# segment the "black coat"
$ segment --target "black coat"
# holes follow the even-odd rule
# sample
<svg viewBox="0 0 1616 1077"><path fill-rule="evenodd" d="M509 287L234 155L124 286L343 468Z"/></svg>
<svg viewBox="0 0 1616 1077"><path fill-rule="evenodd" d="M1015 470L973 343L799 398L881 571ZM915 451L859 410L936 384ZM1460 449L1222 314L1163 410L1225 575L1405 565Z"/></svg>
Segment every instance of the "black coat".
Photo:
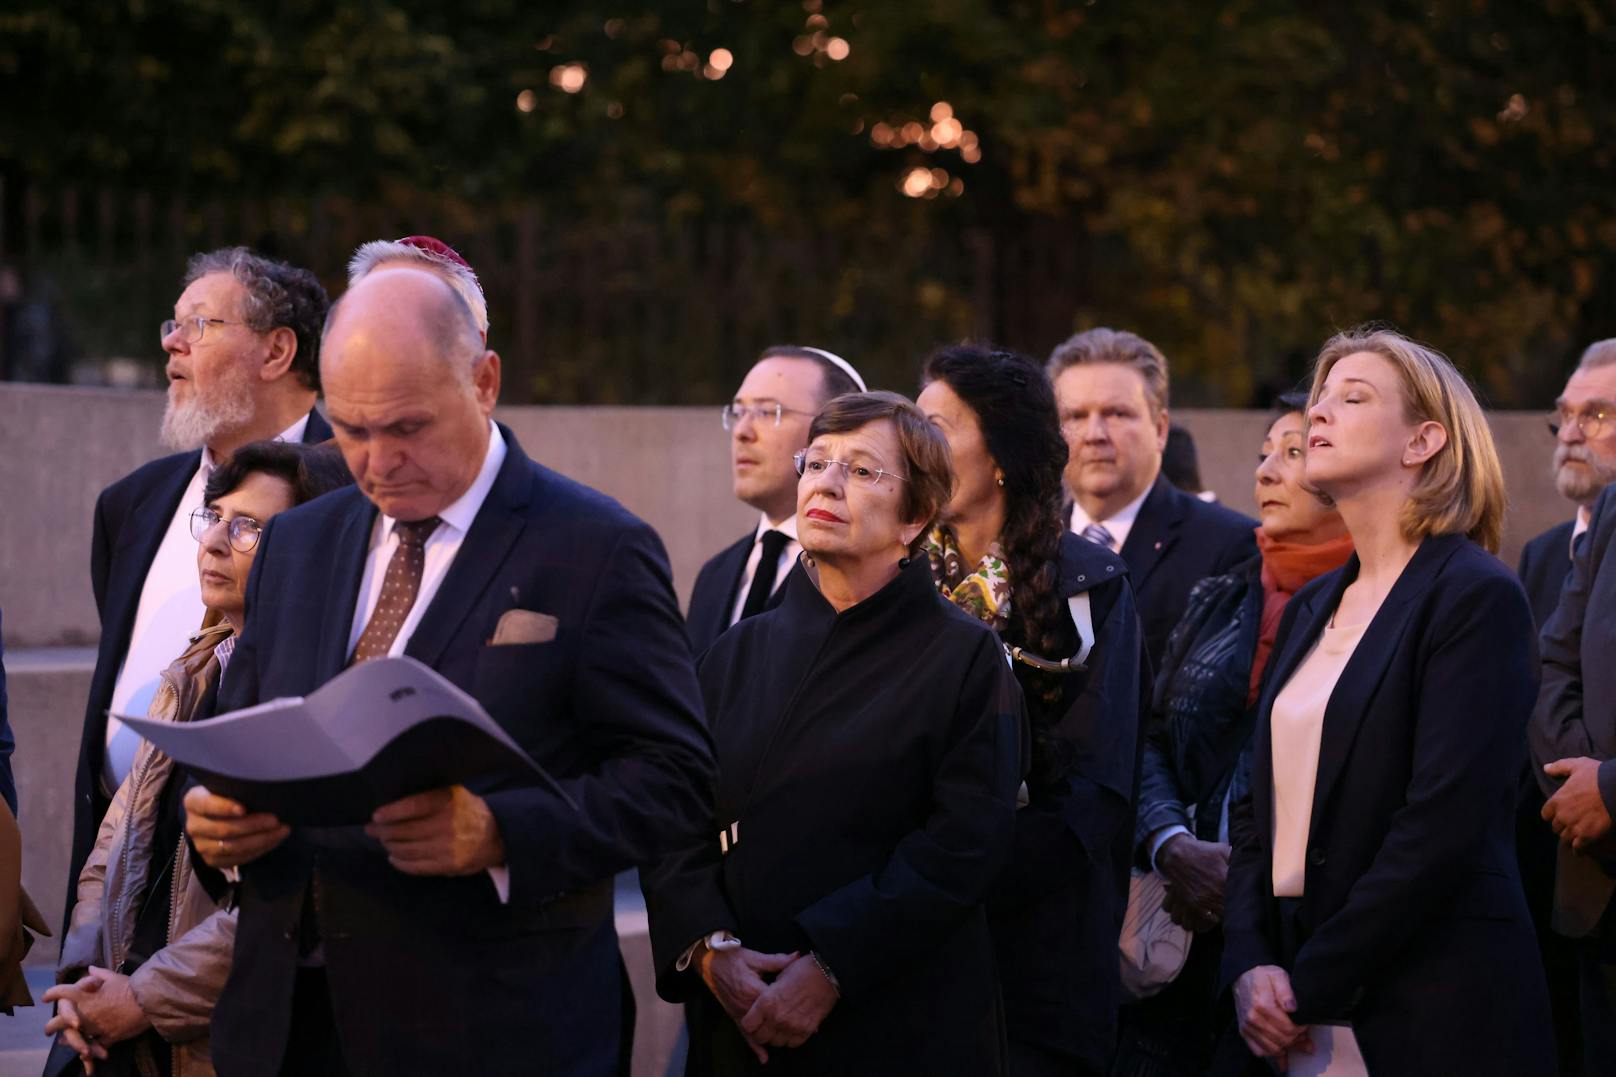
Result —
<svg viewBox="0 0 1616 1077"><path fill-rule="evenodd" d="M15 746L15 740L8 720L6 683L3 659L3 644L0 644L0 797L4 798L13 815L17 815L18 803L11 761Z"/></svg>
<svg viewBox="0 0 1616 1077"><path fill-rule="evenodd" d="M1159 476L1143 503L1120 553L1128 568L1143 624L1146 648L1154 668L1160 661L1170 634L1182 618L1191 589L1203 578L1225 574L1257 553L1255 538L1256 521L1218 504L1205 502L1173 486L1164 476Z"/></svg>
<svg viewBox="0 0 1616 1077"><path fill-rule="evenodd" d="M1612 557L1612 542L1616 535L1616 485L1600 494L1593 509L1587 541L1583 542L1558 604L1542 631L1542 685L1530 728L1531 754L1543 792L1551 795L1561 782L1542 773L1542 765L1564 758L1589 757L1601 760L1598 783L1607 808L1616 814L1616 647L1616 557ZM1562 845L1555 891L1554 926L1561 933L1575 938L1593 934L1616 894L1616 852L1607 846L1580 857Z"/></svg>
<svg viewBox="0 0 1616 1077"><path fill-rule="evenodd" d="M147 574L187 486L201 463L200 449L153 460L103 490L97 499L93 525L90 574L101 627L97 656L89 691L75 779L74 816L69 882L63 923L69 923L83 864L91 851L111 798L101 781L106 741L107 711L131 636ZM317 409L310 409L303 444L317 444L332 438L332 429ZM172 657L178 658L185 645L182 640Z"/></svg>
<svg viewBox="0 0 1616 1077"><path fill-rule="evenodd" d="M1519 559L1518 576L1527 594L1535 623L1541 631L1553 612L1572 567L1570 548L1574 520L1568 520L1545 531L1525 544Z"/></svg>
<svg viewBox="0 0 1616 1077"><path fill-rule="evenodd" d="M686 620L693 653L699 656L730 626L730 618L739 594L739 586L746 563L757 538L755 529L708 560L699 572L692 591ZM784 592L784 584L781 580L764 609L772 609L781 602Z"/></svg>
<svg viewBox="0 0 1616 1077"><path fill-rule="evenodd" d="M1068 533L1062 541L1057 586L1063 598L1087 592L1096 639L1084 672L1065 674L1061 698L1049 704L1024 663L1014 665L1035 727L1029 805L1016 813L1011 861L993 891L988 910L1004 997L1009 1037L1102 1071L1114 1047L1121 994L1117 941L1126 907L1143 726L1141 711L1148 699L1148 669L1137 613L1122 561L1108 550Z"/></svg>
<svg viewBox="0 0 1616 1077"><path fill-rule="evenodd" d="M591 1075L614 1073L618 1058L620 967L613 921L612 876L708 832L713 764L691 661L662 545L652 530L610 499L531 462L504 428L507 455L490 492L404 651L472 694L519 745L561 782L566 801L537 786L490 780L475 785L499 825L509 872L509 902L501 905L487 876L419 877L399 873L358 827L297 829L281 847L243 869L235 961L214 1015L211 1052L222 1074L274 1075L286 1043L305 892L312 880L336 1025L355 1073L532 1073ZM342 671L376 509L353 487L280 514L267 525L248 586L246 624L221 687L220 706L227 711L277 697L305 695ZM550 642L490 646L498 620L513 607L551 614L560 626Z"/></svg>
<svg viewBox="0 0 1616 1077"><path fill-rule="evenodd" d="M1260 556L1244 563L1228 574L1205 580L1194 588L1183 619L1173 633L1156 676L1153 714L1146 740L1136 834L1141 867L1149 867L1149 838L1164 827L1182 825L1202 841L1217 841L1222 813L1240 758L1250 744L1256 713L1247 703L1264 602Z"/></svg>
<svg viewBox="0 0 1616 1077"><path fill-rule="evenodd" d="M1519 760L1537 681L1530 610L1518 582L1502 563L1461 535L1426 537L1369 624L1330 697L1324 718L1308 843L1305 888L1289 925L1272 889L1273 764L1268 723L1274 700L1313 646L1359 568L1357 557L1299 591L1285 611L1258 711L1250 817L1258 824L1237 829L1226 898L1224 973L1229 980L1260 964L1289 970L1300 1023L1351 1020L1370 1072L1382 1077L1444 1073L1522 1077L1555 1072L1555 1058L1543 972L1516 868L1513 821Z"/></svg>
<svg viewBox="0 0 1616 1077"><path fill-rule="evenodd" d="M692 1005L691 1072L843 1075L909 1073L992 1075L1002 1071L1003 1025L983 898L1009 847L1022 750L1020 696L995 634L936 594L925 559L916 559L880 592L838 615L799 564L788 577L781 606L737 624L706 653L699 672L718 757L717 813L703 839L643 875L660 994ZM816 951L840 982L842 997L814 1036L799 1050L771 1049L768 1067L759 1067L694 970L676 971L677 959L699 938L717 929L730 929L751 949L766 952ZM733 825L738 840L723 854L717 833Z"/></svg>

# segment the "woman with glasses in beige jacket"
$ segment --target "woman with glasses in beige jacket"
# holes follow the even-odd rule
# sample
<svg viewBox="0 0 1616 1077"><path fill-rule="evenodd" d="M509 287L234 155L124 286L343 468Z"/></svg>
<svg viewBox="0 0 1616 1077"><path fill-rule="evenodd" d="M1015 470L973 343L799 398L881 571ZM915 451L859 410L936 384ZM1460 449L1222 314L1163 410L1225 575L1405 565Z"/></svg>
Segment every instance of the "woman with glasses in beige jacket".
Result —
<svg viewBox="0 0 1616 1077"><path fill-rule="evenodd" d="M143 742L101 825L93 851L77 881L77 901L65 937L56 985L43 996L58 1007L45 1032L57 1037L45 1073L149 1074L188 1077L213 1074L208 1048L208 1024L233 958L235 910L217 905L195 877L180 825L183 780L168 757ZM197 540L202 600L210 613L184 652L165 670L147 715L172 722L208 718L244 615L244 592L263 525L278 513L351 481L340 457L332 450L279 442L258 442L244 447L208 477L202 506L192 513L191 532Z"/></svg>

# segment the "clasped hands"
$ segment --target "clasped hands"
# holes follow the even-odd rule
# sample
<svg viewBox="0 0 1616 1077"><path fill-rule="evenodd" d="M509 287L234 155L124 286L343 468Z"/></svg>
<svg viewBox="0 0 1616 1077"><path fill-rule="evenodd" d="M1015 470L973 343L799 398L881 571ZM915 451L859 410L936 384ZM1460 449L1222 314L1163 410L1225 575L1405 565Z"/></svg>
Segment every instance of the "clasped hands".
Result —
<svg viewBox="0 0 1616 1077"><path fill-rule="evenodd" d="M1541 812L1542 817L1549 822L1557 836L1571 845L1574 851L1581 853L1602 842L1611 835L1612 819L1598 786L1599 760L1586 757L1560 759L1544 766L1547 775L1566 779L1559 789L1546 802Z"/></svg>
<svg viewBox="0 0 1616 1077"><path fill-rule="evenodd" d="M1313 1046L1307 1026L1294 1023L1291 1017L1297 1006L1287 971L1277 966L1265 965L1246 970L1235 983L1234 992L1240 1034L1253 1055L1271 1060L1278 1072L1286 1072L1288 1065L1287 1051L1294 1049L1311 1053Z"/></svg>
<svg viewBox="0 0 1616 1077"><path fill-rule="evenodd" d="M704 950L698 961L699 974L733 1021L760 1062L768 1062L767 1046L799 1047L811 1037L837 1002L837 992L812 958L801 954L767 954L740 947L724 950Z"/></svg>
<svg viewBox="0 0 1616 1077"><path fill-rule="evenodd" d="M53 985L42 996L42 1001L56 1003L58 1012L44 1026L44 1034L51 1037L60 1035L64 1043L78 1055L86 1074L93 1074L95 1062L108 1059L107 1044L121 1042L143 1032L152 1025L131 990L129 977L92 965L85 976L73 983Z"/></svg>
<svg viewBox="0 0 1616 1077"><path fill-rule="evenodd" d="M394 868L409 875L472 875L505 862L505 849L498 825L485 800L457 784L409 796L378 808L364 828L366 834L380 842ZM291 829L272 814L251 812L242 804L196 785L184 797L187 833L204 862L217 869L235 868L263 857L283 842Z"/></svg>

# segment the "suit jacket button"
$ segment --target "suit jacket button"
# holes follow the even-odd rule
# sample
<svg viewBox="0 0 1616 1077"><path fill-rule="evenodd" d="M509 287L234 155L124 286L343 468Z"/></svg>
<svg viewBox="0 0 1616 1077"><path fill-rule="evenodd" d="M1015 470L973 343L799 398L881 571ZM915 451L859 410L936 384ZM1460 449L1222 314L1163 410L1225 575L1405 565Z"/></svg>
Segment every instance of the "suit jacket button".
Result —
<svg viewBox="0 0 1616 1077"><path fill-rule="evenodd" d="M1309 850L1307 854L1307 861L1311 866L1320 867L1326 863L1326 854L1322 848L1315 847Z"/></svg>

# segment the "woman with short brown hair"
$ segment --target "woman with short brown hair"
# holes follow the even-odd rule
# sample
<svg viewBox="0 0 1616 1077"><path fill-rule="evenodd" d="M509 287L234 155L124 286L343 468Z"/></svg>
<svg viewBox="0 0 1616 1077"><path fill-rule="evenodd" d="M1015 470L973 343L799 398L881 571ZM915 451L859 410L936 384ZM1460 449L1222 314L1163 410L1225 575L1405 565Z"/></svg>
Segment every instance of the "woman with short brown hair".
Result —
<svg viewBox="0 0 1616 1077"><path fill-rule="evenodd" d="M836 397L815 419L799 461L798 524L804 556L786 581L780 605L731 627L706 653L698 671L719 765L713 838L644 872L659 993L686 1004L691 1029L688 1074L1003 1073L1004 1036L999 991L983 897L1008 852L1022 761L1020 696L994 632L938 595L926 557L914 556L952 485L947 445L913 404L889 392Z"/></svg>

